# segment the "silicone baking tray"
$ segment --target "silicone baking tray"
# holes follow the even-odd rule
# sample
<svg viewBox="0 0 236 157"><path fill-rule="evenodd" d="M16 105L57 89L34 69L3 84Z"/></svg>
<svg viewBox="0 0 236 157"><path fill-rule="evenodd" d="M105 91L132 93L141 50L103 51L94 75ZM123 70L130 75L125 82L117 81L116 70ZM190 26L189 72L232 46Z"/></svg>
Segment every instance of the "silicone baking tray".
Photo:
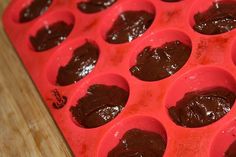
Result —
<svg viewBox="0 0 236 157"><path fill-rule="evenodd" d="M213 0L183 0L179 2L171 3L155 0L119 0L112 6L100 12L92 14L85 14L77 9L78 0L53 0L52 4L44 14L27 23L19 23L19 11L32 1L30 0L13 0L9 5L3 16L3 22L5 30L38 90L51 114L66 140L75 156L82 157L105 157L110 150L115 146L126 131L133 128L138 128L153 131L161 134L167 143L164 157L222 157L227 148L236 138L236 104L232 107L231 111L218 121L204 127L194 128L187 128L176 125L169 116L168 111L169 104L175 104L177 100L181 99L186 92L212 87L221 86L228 88L236 93L236 29L226 33L215 35L204 35L194 31L192 27L194 23L193 16L198 12L204 11L212 4ZM105 125L91 129L84 128L74 122L69 109L81 97L85 94L88 87L96 83L119 86L129 92L129 99L123 111L114 119ZM135 62L137 54L146 46L158 46L173 40L179 40L192 47L191 55L185 65L175 74L162 80L150 82L141 81L130 74L129 69ZM73 50L81 45L87 40L95 42L98 46L100 51L98 61L93 71L83 79L74 84L66 86L57 86L55 82L58 68L68 62L71 57ZM106 33L120 13L130 10L144 10L155 14L154 22L144 34L131 42L122 44L109 44L104 39ZM63 21L74 24L73 30L64 42L54 48L39 53L34 51L29 40L30 35L34 35L39 28L49 25L57 21Z"/></svg>

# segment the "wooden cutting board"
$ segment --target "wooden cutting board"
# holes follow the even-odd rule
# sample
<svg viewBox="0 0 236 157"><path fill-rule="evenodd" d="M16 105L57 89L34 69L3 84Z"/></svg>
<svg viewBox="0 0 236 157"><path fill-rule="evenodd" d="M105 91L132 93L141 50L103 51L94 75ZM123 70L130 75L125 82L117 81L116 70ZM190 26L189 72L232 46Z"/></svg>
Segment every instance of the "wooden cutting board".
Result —
<svg viewBox="0 0 236 157"><path fill-rule="evenodd" d="M0 20L0 157L48 157L46 156L57 157L72 156L71 152L51 117L48 111L44 105L37 91L23 66L14 49L8 39L3 29L2 20ZM2 17L3 12L10 0L0 0L0 16Z"/></svg>

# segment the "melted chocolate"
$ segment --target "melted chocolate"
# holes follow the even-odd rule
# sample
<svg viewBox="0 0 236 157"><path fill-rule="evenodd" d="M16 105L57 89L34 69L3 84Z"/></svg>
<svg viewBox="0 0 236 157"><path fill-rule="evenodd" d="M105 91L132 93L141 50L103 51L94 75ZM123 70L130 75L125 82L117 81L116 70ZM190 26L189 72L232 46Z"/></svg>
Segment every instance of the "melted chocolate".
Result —
<svg viewBox="0 0 236 157"><path fill-rule="evenodd" d="M98 59L99 55L99 50L96 45L91 44L93 43L86 42L85 44L74 50L73 56L66 66L60 67L58 72L57 79L57 84L63 86L71 84L76 82L80 80L90 73L94 68Z"/></svg>
<svg viewBox="0 0 236 157"><path fill-rule="evenodd" d="M119 144L108 153L108 157L162 157L165 151L166 146L166 142L163 140L162 136L158 134L153 132L136 129L132 129L128 131L127 131L120 141Z"/></svg>
<svg viewBox="0 0 236 157"><path fill-rule="evenodd" d="M43 14L43 13L47 11L52 2L52 0L33 0L30 4L30 5L22 9L20 13L19 22L21 23L28 22Z"/></svg>
<svg viewBox="0 0 236 157"><path fill-rule="evenodd" d="M230 146L225 153L225 157L236 157L236 141L234 141Z"/></svg>
<svg viewBox="0 0 236 157"><path fill-rule="evenodd" d="M81 11L85 13L95 13L103 10L109 7L115 3L117 1L115 0L88 0L90 1L80 2L77 4L77 8Z"/></svg>
<svg viewBox="0 0 236 157"><path fill-rule="evenodd" d="M177 102L175 106L169 108L169 114L174 122L179 125L192 128L204 126L208 125L218 120L228 113L231 109L234 103L236 96L234 93L225 88L221 87L217 87L209 90L197 91L186 93L182 99Z"/></svg>
<svg viewBox="0 0 236 157"><path fill-rule="evenodd" d="M38 30L37 34L33 37L33 36L30 37L30 41L34 49L39 52L47 50L59 45L60 45L60 43L64 41L70 33L73 27L73 23L69 25L62 21L61 21L53 24L48 27L44 27Z"/></svg>
<svg viewBox="0 0 236 157"><path fill-rule="evenodd" d="M209 35L213 35L222 33L230 31L236 27L236 2L228 1L223 1L225 2L218 1L220 2L213 3L213 5L205 11L201 13L197 13L194 17L195 21L196 24L193 27L194 30L200 33Z"/></svg>
<svg viewBox="0 0 236 157"><path fill-rule="evenodd" d="M130 70L131 74L143 81L153 81L160 80L169 76L175 73L185 64L189 57L191 53L191 48L188 46L184 44L179 41L174 41L166 43L160 47L156 48L147 47L143 49L141 53L137 56L137 60L136 65L130 68Z"/></svg>
<svg viewBox="0 0 236 157"><path fill-rule="evenodd" d="M93 128L98 127L107 123L116 117L121 111L124 107L128 99L128 92L123 89L116 86L109 86L96 84L89 87L89 88L86 95L80 99L79 99L77 104L76 105L71 107L70 110L75 120L81 125L86 128Z"/></svg>
<svg viewBox="0 0 236 157"><path fill-rule="evenodd" d="M127 11L120 14L114 23L111 29L107 32L106 37L106 41L110 43L118 44L128 42L130 42L136 38L140 36L149 28L152 23L154 19L154 15L145 11Z"/></svg>

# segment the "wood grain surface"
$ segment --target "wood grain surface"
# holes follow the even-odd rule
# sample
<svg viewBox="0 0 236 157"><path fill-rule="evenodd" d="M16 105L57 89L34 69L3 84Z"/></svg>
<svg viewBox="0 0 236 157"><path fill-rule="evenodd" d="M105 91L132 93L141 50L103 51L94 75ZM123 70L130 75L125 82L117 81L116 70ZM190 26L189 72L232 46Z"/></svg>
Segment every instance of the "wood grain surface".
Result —
<svg viewBox="0 0 236 157"><path fill-rule="evenodd" d="M37 91L25 70L13 47L11 45L3 29L2 20L0 20L0 157L39 157L37 156L45 157L49 156L51 157L72 156L70 150L67 145L43 103ZM0 16L2 17L3 12L10 0L0 0Z"/></svg>

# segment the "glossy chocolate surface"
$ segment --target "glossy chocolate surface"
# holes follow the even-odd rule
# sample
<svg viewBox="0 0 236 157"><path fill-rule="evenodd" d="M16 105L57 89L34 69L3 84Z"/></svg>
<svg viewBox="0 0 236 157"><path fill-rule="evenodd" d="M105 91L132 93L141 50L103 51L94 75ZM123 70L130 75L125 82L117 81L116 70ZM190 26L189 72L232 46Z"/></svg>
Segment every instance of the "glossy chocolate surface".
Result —
<svg viewBox="0 0 236 157"><path fill-rule="evenodd" d="M107 123L116 117L122 110L125 106L128 99L128 97L129 93L125 90L119 87L115 86L109 86L100 84L96 84L91 86L90 86L88 90L86 95L79 99L76 105L71 107L70 110L74 119L82 126L86 128L93 128L98 127Z"/></svg>
<svg viewBox="0 0 236 157"><path fill-rule="evenodd" d="M34 36L30 36L30 41L35 51L39 52L47 50L59 45L65 40L72 30L73 26L73 24L68 24L62 21L51 24L47 27L43 27L37 31L36 35Z"/></svg>
<svg viewBox="0 0 236 157"><path fill-rule="evenodd" d="M52 2L52 0L33 0L30 4L21 10L19 20L20 23L28 22L36 18L41 15L48 10L48 9Z"/></svg>
<svg viewBox="0 0 236 157"><path fill-rule="evenodd" d="M117 44L125 43L126 42L130 42L136 38L142 35L151 25L154 19L154 15L145 11L127 11L120 14L113 24L113 25L110 29L106 34L106 41L110 43Z"/></svg>
<svg viewBox="0 0 236 157"><path fill-rule="evenodd" d="M81 11L85 13L95 13L103 10L109 7L115 3L117 1L115 0L91 0L87 1L80 2L77 4L77 8Z"/></svg>
<svg viewBox="0 0 236 157"><path fill-rule="evenodd" d="M236 2L234 1L221 1L213 3L213 5L205 11L200 13L198 13L194 16L195 24L193 27L194 30L200 33L208 35L212 35L219 34L230 31L236 27Z"/></svg>
<svg viewBox="0 0 236 157"><path fill-rule="evenodd" d="M99 55L99 50L97 46L87 41L86 43L74 50L73 56L67 64L67 65L60 67L58 71L57 79L56 83L59 85L63 86L75 83L83 78L89 74L94 68L97 62Z"/></svg>
<svg viewBox="0 0 236 157"><path fill-rule="evenodd" d="M235 101L236 95L232 92L225 88L221 87L217 87L215 88L206 90L189 92L185 94L183 98L176 103L176 106L173 106L168 109L169 110L169 114L174 122L179 125L192 128L205 126L210 124L218 120L228 113L231 109Z"/></svg>
<svg viewBox="0 0 236 157"><path fill-rule="evenodd" d="M162 136L156 133L148 131L146 131L138 129L132 129L128 131L124 134L124 135L120 140L119 144L108 153L108 157L162 157L165 151L166 146L166 142L163 140Z"/></svg>
<svg viewBox="0 0 236 157"><path fill-rule="evenodd" d="M155 81L160 80L169 76L177 72L187 61L191 53L191 48L188 46L179 41L174 41L166 43L160 47L155 48L147 47L142 50L137 57L137 59L136 64L132 67L130 69L131 74L138 78L139 79L145 81Z"/></svg>

